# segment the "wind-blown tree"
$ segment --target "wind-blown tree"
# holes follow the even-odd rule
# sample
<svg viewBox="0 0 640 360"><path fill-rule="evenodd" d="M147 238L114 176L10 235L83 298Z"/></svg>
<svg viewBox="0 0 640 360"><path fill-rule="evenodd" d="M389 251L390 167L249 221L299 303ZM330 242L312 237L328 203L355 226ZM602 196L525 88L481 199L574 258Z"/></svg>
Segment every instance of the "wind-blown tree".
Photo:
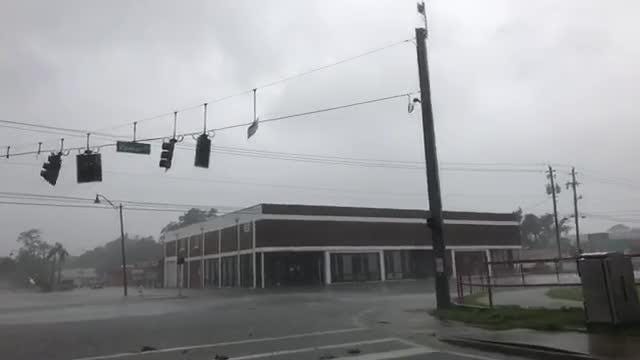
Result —
<svg viewBox="0 0 640 360"><path fill-rule="evenodd" d="M54 284L54 276L57 272L57 279L55 283L59 285L61 281L61 273L62 267L66 260L69 255L68 251L64 247L60 242L56 242L53 246L49 251L47 257L51 262L51 266L50 279L49 283L52 285Z"/></svg>
<svg viewBox="0 0 640 360"><path fill-rule="evenodd" d="M48 257L51 250L52 246L42 239L41 231L37 229L30 229L19 234L17 241L21 246L16 257L16 282L21 285L26 286L33 282L43 290L51 290L51 283L49 273L49 268L50 262Z"/></svg>
<svg viewBox="0 0 640 360"><path fill-rule="evenodd" d="M535 214L525 214L522 218L520 226L522 244L526 247L529 248L541 249L555 246L555 224L553 214L545 214L537 217ZM567 247L569 242L566 238L566 235L571 228L568 224L569 219L563 218L559 220L559 225L561 237L561 247Z"/></svg>
<svg viewBox="0 0 640 360"><path fill-rule="evenodd" d="M161 230L161 234L184 227L189 225L198 223L203 222L212 217L217 216L218 210L214 208L212 208L207 211L195 208L192 208L178 218L178 221L173 221L168 224Z"/></svg>

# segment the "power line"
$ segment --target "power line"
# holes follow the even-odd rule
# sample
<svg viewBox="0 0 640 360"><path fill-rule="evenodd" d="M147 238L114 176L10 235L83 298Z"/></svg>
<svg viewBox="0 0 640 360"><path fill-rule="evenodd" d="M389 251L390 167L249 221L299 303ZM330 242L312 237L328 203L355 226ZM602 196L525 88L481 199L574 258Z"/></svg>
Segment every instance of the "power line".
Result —
<svg viewBox="0 0 640 360"><path fill-rule="evenodd" d="M315 159L318 158L322 160L340 160L360 162L386 163L390 163L414 165L421 165L422 161L413 161L365 158L358 158L317 154L282 152L254 149L247 149L235 147L213 146L213 152L242 155L243 154L265 154L265 156L286 156L299 157L303 160ZM442 165L471 166L542 166L546 163L526 162L485 162L481 163L467 162L443 162ZM98 136L110 139L125 138L124 136L109 134L96 135ZM186 149L193 149L193 145L180 145L180 147ZM66 129L78 133L84 130L71 129ZM359 103L351 104L351 106L360 105L369 101ZM85 137L86 134L80 135L76 134L71 136ZM155 138L147 141L154 141L161 140L161 138ZM111 146L111 144L98 145L101 146ZM302 116L302 114L294 114L294 116ZM384 100L384 98L375 100L380 101ZM60 135L57 132L52 134ZM328 111L331 109L324 109L323 110ZM22 154L13 154L17 156ZM289 114L287 117L293 116ZM240 126L248 125L248 123ZM30 131L29 129L23 129Z"/></svg>
<svg viewBox="0 0 640 360"><path fill-rule="evenodd" d="M326 108L310 111L261 120L258 122L270 122L306 116L319 113L337 110L367 104L375 103L408 96L416 92L411 92L378 98L352 103ZM210 129L214 131L222 131L240 127L245 127L252 124L251 122ZM139 142L148 142L166 139L166 135L161 137L155 137L136 140ZM184 137L202 134L202 129L194 132L177 134ZM10 156L18 156L35 154L39 153L36 151L31 151L12 154ZM115 146L115 143L108 143L95 146L99 148L106 147ZM86 148L86 146L77 147L68 148L65 150L82 150ZM53 152L58 151L58 149L44 149L40 152Z"/></svg>
<svg viewBox="0 0 640 360"><path fill-rule="evenodd" d="M609 177L603 177L590 175L583 172L583 176L596 182L603 184L610 185L623 186L634 189L639 189L640 185L632 183L630 179L617 178Z"/></svg>
<svg viewBox="0 0 640 360"><path fill-rule="evenodd" d="M100 209L113 211L113 207L105 206L74 204L66 204L44 203L22 202L4 201L0 201L0 205L34 206L51 207L74 208L79 208ZM143 207L125 207L124 209L128 211L139 211L162 212L172 212L185 213L184 209L151 208ZM242 209L236 210L219 211L218 214L223 215L234 213L241 214L255 214L255 212L247 210Z"/></svg>
<svg viewBox="0 0 640 360"><path fill-rule="evenodd" d="M416 91L412 92L389 96L341 105L298 113L260 120L257 122L264 123L283 120L292 118L305 116L332 111L379 102L386 101L398 98L403 98L417 93ZM240 127L245 127L250 125L254 122L245 123L227 126L215 129L213 130L218 131L232 129ZM195 135L201 132L195 132L188 135Z"/></svg>
<svg viewBox="0 0 640 360"><path fill-rule="evenodd" d="M364 57L370 55L374 54L393 47L410 42L414 38L409 38L376 48L364 52L338 61L313 68L306 71L287 76L255 87L253 88L241 91L204 102L210 105L239 96L252 93L254 89L263 89L269 87L300 77L335 66ZM174 111L182 112L200 107L202 103L199 104L168 112L154 116L138 120L115 126L98 129L98 131L105 130L111 130L133 125L134 122L140 123L151 120L170 115L174 113Z"/></svg>
<svg viewBox="0 0 640 360"><path fill-rule="evenodd" d="M603 176L601 172L590 170L584 171L584 170L582 171L583 175L592 176L606 179L622 181L631 183L635 183L637 180L629 178L621 177L612 177L608 172L607 174Z"/></svg>
<svg viewBox="0 0 640 360"><path fill-rule="evenodd" d="M42 129L38 127L41 125L30 124L31 127L27 128L7 125L0 124L0 127L12 129L20 131L42 133L60 136L66 136L81 138L85 138L87 133L80 134L81 130L70 129L66 130L61 129L59 130L47 130L47 128ZM123 139L126 137L117 135L109 134L94 134L90 134L95 137L105 138L110 140L119 138ZM34 143L23 143L19 144L11 145L11 148L14 149L27 146L28 145L34 145Z"/></svg>
<svg viewBox="0 0 640 360"><path fill-rule="evenodd" d="M94 201L94 198L75 197L71 196L52 195L18 192L6 192L2 191L0 194L0 198L6 198L11 197L21 199L37 199L49 201ZM220 206L202 205L171 203L142 201L124 200L114 199L113 202L136 205L134 206L165 206L191 208L209 208L214 207L217 209L235 209L234 207L224 206Z"/></svg>
<svg viewBox="0 0 640 360"><path fill-rule="evenodd" d="M45 125L26 122L13 121L9 120L0 119L0 123L15 125L25 126L43 129L66 132L67 133L75 133L79 135L81 134L83 135L87 133L98 135L113 136L110 134L106 134L99 132L92 132L87 130L83 130L75 129Z"/></svg>
<svg viewBox="0 0 640 360"><path fill-rule="evenodd" d="M385 160L361 159L321 155L307 155L292 153L274 152L244 149L237 150L233 148L219 147L215 147L212 152L218 154L223 154L255 158L259 158L281 160L289 160L310 163L317 163L333 165L339 165L403 169L423 170L424 166L419 165L419 162ZM543 169L534 169L507 167L503 167L485 168L483 163L474 164L474 167L454 166L446 166L441 169L447 171L488 172L534 173L542 173ZM189 145L184 145L178 148L185 150L193 150L193 146ZM472 165L472 163L460 163L466 165ZM443 163L454 165L459 163Z"/></svg>
<svg viewBox="0 0 640 360"><path fill-rule="evenodd" d="M260 186L277 188L296 189L308 191L309 190L331 191L353 193L360 193L369 195L374 194L381 194L398 197L413 197L426 195L424 193L418 192L414 193L404 192L386 192L364 191L356 189L351 189L324 187L318 187L298 185L263 183L245 181L230 179L231 180L209 179L175 176L168 175L160 177L158 179L178 181L190 181L208 183L218 183L236 185L241 185ZM120 171L105 171L105 173L127 176L157 177L152 174L135 173ZM5 163L8 165L13 165L33 167L40 167L34 164L11 162L13 163Z"/></svg>
<svg viewBox="0 0 640 360"><path fill-rule="evenodd" d="M102 209L113 210L113 207L100 206L96 206L76 204L66 204L44 203L21 202L5 201L0 201L0 204L9 205L15 205L36 206L55 207L78 208L83 208ZM130 207L126 207L127 210L140 211L156 211L160 212L164 211L171 212L185 212L184 209L168 209L152 208L140 207L136 208Z"/></svg>
<svg viewBox="0 0 640 360"><path fill-rule="evenodd" d="M94 130L83 130L52 126L43 125L31 123L8 120L0 120L1 123L34 127L38 127L44 129L62 131L69 133L76 134L75 136L83 136L87 133L94 135L99 135L113 137L119 137L115 135L101 133L102 130L116 129L156 119L170 115L175 111L182 112L200 107L203 103L191 106L153 116L140 119L123 124ZM414 38L409 38L367 51L363 53L328 64L313 68L309 70L284 77L274 81L255 87L255 89L263 89L269 87L300 77L357 59L406 43ZM214 104L228 99L246 94L251 93L254 89L249 89L207 101L206 104ZM14 128L18 130L29 131L28 129ZM36 129L31 131L39 132ZM58 135L58 133L49 133Z"/></svg>
<svg viewBox="0 0 640 360"><path fill-rule="evenodd" d="M367 191L358 189L338 188L333 187L311 186L287 184L281 184L265 183L246 181L231 179L227 180L215 179L207 179L190 177L170 176L164 176L159 179L174 181L188 181L206 183L216 183L234 185L238 186L243 185L266 187L288 189L288 190L323 191L334 193L341 193L369 195L375 195L381 197L392 197L396 198L405 197L413 198L427 196L422 192L410 192L380 191ZM156 177L152 174L136 173L120 171L106 171L107 173L131 177L132 176ZM192 207L203 208L207 206L197 205L189 205L168 203L167 206L178 206L182 205ZM8 163L11 165L16 165L33 167L37 167L37 165L25 163ZM219 207L213 206L219 210L233 207ZM485 196L481 195L468 194L468 196ZM149 203L158 206L163 203ZM93 199L83 198L79 198L87 201ZM140 203L136 202L128 201L128 203ZM457 196L462 194L455 194Z"/></svg>
<svg viewBox="0 0 640 360"><path fill-rule="evenodd" d="M83 137L86 135L80 135L76 133L63 132L60 130L56 130L56 133L52 130L43 129L37 128L26 128L15 126L0 124L0 127L12 129L21 131L32 132L46 133L46 134L69 136ZM3 121L1 120L0 120L1 123Z"/></svg>
<svg viewBox="0 0 640 360"><path fill-rule="evenodd" d="M640 223L640 218L628 218L620 217L605 215L601 215L594 213L588 212L590 213L585 213L586 216L592 218L617 222L638 223Z"/></svg>
<svg viewBox="0 0 640 360"><path fill-rule="evenodd" d="M270 159L289 160L295 160L307 162L327 163L358 166L362 165L372 167L392 167L416 169L424 169L418 165L422 162L414 161L393 160L379 159L355 158L314 154L305 154L246 149L220 146L214 146L212 152L233 155L249 157L257 157ZM543 163L471 163L467 162L451 163L443 162L443 164L470 166L509 166L513 165L536 166ZM493 172L539 172L538 170L524 169L515 169L494 169ZM180 146L179 148L192 150L194 146L185 144ZM460 167L449 169L455 171L463 171ZM16 153L11 156L27 155L25 153ZM113 144L104 144L98 146L113 146ZM160 138L149 140L148 138L146 141L160 140ZM50 150L43 150L40 152L46 152ZM417 166L407 166L412 164ZM492 171L490 168L486 170ZM470 171L476 171L472 169Z"/></svg>
<svg viewBox="0 0 640 360"><path fill-rule="evenodd" d="M600 210L593 213L602 214L639 214L640 216L640 210L634 209L636 210Z"/></svg>

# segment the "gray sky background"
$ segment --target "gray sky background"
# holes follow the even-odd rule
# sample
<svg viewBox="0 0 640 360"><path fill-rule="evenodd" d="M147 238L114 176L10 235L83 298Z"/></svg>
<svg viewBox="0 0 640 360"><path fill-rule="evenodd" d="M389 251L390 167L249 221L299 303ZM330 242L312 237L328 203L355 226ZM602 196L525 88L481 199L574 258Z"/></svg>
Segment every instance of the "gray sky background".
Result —
<svg viewBox="0 0 640 360"><path fill-rule="evenodd" d="M640 169L635 155L639 153L637 96L640 92L640 47L636 15L640 10L639 2L451 0L429 2L429 56L444 206L448 210L511 211L519 207L539 214L551 211L551 201L544 193L546 163L558 164L558 182L567 183L570 164L578 168L583 212L593 214L582 221L584 232L601 231L618 222L604 217L640 222ZM198 104L412 37L419 21L413 0L339 1L134 1L21 1L0 2L0 119L92 130L131 136L131 126L119 125ZM153 144L151 156L116 154L113 149L103 149L103 183L76 184L74 157L64 158L59 184L53 188L38 176L45 157L32 155L0 160L2 191L88 197L101 193L113 199L242 207L264 202L426 208L425 176L423 170L356 167L277 160L213 153L210 169L193 168L193 151L177 149L173 168L166 173L158 167L159 144ZM420 112L407 113L406 99L400 99L261 125L256 137L246 140L246 128L217 132L213 145L247 149L401 161L423 161ZM418 90L415 46L411 42L258 91L258 116L266 118ZM16 236L27 228L41 228L47 241L61 241L74 254L114 239L118 234L117 212L109 210L0 205L0 255L17 248ZM215 127L247 122L253 117L250 94L209 105L209 124ZM125 213L125 229L131 234L158 236L160 228L179 213L130 211ZM38 140L53 148L61 136L0 127L0 146L12 145L12 151L36 150ZM138 137L171 135L172 115L139 123ZM201 108L179 113L178 132L201 129ZM527 168L538 172L452 171L472 166L457 163L501 163L483 168ZM558 203L562 217L572 213L572 199L564 187ZM82 146L84 138L65 135L67 146ZM111 141L96 138L94 144Z"/></svg>

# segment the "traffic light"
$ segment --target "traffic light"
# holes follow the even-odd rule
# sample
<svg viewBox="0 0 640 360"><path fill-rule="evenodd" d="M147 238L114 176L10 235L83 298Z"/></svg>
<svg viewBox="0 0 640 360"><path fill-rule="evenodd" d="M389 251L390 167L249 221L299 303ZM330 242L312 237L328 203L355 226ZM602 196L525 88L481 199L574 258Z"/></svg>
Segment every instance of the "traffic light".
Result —
<svg viewBox="0 0 640 360"><path fill-rule="evenodd" d="M172 165L172 160L175 147L175 144L177 141L174 137L167 142L163 142L162 147L161 158L159 164L160 167L164 167L167 171Z"/></svg>
<svg viewBox="0 0 640 360"><path fill-rule="evenodd" d="M48 161L44 163L42 167L43 169L40 174L44 179L52 185L56 185L60 170L61 166L61 159L62 153L56 154L52 152L48 157Z"/></svg>
<svg viewBox="0 0 640 360"><path fill-rule="evenodd" d="M102 182L101 153L94 153L87 149L83 154L79 154L76 156L77 172L77 183L96 182Z"/></svg>
<svg viewBox="0 0 640 360"><path fill-rule="evenodd" d="M209 163L211 148L211 141L207 135L203 133L198 137L196 146L195 165L197 167L209 168Z"/></svg>

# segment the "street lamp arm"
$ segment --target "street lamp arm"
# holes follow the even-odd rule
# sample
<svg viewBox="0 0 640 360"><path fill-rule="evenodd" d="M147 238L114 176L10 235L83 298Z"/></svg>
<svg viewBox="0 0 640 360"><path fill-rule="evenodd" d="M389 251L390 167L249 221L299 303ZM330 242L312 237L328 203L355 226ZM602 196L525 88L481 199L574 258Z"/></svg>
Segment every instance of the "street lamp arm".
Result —
<svg viewBox="0 0 640 360"><path fill-rule="evenodd" d="M94 202L96 204L101 204L100 198L104 199L105 201L115 209L119 210L120 229L121 239L120 237L121 247L122 268L123 282L123 286L124 296L126 297L128 292L127 287L128 287L127 282L126 264L125 245L124 220L123 222L123 206L121 202L119 206L117 206L105 196L101 194L97 193Z"/></svg>
<svg viewBox="0 0 640 360"><path fill-rule="evenodd" d="M112 201L111 202L108 198L101 194L96 194L96 199L95 197L94 203L98 204L101 202L100 199L101 198L105 200L106 202L114 208L118 208L117 207Z"/></svg>

